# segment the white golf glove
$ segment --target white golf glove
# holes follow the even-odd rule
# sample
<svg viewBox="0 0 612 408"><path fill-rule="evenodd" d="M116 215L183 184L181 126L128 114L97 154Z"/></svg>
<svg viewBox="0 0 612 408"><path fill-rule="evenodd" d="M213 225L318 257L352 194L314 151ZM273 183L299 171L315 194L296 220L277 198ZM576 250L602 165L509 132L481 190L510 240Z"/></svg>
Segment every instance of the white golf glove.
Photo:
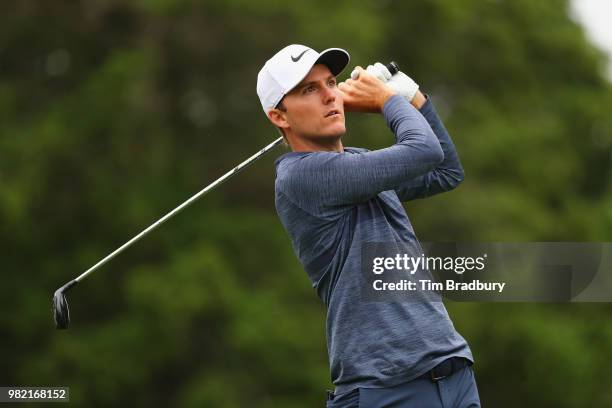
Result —
<svg viewBox="0 0 612 408"><path fill-rule="evenodd" d="M380 80L385 83L392 77L388 69L387 69L382 63L378 62L373 65L369 65L365 71L374 76ZM359 77L359 73L355 68L351 73L351 78L355 80Z"/></svg>
<svg viewBox="0 0 612 408"><path fill-rule="evenodd" d="M419 88L418 84L408 76L401 71L392 76L386 66L379 62L378 62L373 65L369 65L366 70L370 74L374 76L383 82L398 94L405 97L410 102L414 97ZM357 79L359 74L357 70L353 70L351 74L351 79Z"/></svg>
<svg viewBox="0 0 612 408"><path fill-rule="evenodd" d="M398 94L404 96L410 103L414 97L419 89L419 85L415 81L405 74L400 71L393 75L392 77L386 84Z"/></svg>

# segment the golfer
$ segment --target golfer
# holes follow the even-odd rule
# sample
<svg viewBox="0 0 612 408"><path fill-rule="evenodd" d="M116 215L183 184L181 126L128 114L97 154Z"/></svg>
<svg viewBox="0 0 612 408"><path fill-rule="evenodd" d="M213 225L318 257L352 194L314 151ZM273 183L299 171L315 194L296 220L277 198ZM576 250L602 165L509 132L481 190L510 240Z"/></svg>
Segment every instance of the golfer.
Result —
<svg viewBox="0 0 612 408"><path fill-rule="evenodd" d="M275 202L278 215L291 240L295 252L327 310L326 327L331 378L336 390L327 392L327 407L408 407L412 408L449 407L459 408L480 406L472 365L473 358L467 342L455 330L442 302L369 301L361 298L363 278L361 260L363 244L373 242L394 242L403 247L414 248L415 256L421 255L421 248L401 201L425 197L453 189L463 180L463 171L453 144L428 97L422 94L413 80L401 72L392 75L384 65L376 63L365 70L357 66L347 81L338 84L336 78L349 62L349 55L344 49L332 48L320 53L306 46L293 44L282 49L266 62L258 75L257 92L266 116L279 130L292 151L276 160ZM386 148L374 151L344 146L341 139L345 133L345 110L380 113L395 137L395 143Z"/></svg>

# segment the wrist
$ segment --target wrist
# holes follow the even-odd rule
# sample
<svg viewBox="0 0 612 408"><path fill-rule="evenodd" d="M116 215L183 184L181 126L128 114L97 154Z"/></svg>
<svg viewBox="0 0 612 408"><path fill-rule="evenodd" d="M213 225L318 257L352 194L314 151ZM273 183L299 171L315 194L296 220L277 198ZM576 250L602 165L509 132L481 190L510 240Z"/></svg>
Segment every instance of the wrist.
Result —
<svg viewBox="0 0 612 408"><path fill-rule="evenodd" d="M381 94L380 111L382 114L385 105L388 100L392 97L397 94L396 92L389 88L388 88L383 92Z"/></svg>
<svg viewBox="0 0 612 408"><path fill-rule="evenodd" d="M425 103L426 103L427 99L424 95L420 90L417 90L416 94L415 95L410 102L415 108L420 109L422 108Z"/></svg>

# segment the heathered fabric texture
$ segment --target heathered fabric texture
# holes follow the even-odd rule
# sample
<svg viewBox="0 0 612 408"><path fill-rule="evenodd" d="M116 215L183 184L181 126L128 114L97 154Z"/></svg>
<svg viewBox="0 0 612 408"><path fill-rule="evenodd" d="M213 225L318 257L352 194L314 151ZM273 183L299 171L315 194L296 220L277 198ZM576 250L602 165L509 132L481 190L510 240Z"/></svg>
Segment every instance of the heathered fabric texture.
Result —
<svg viewBox="0 0 612 408"><path fill-rule="evenodd" d="M382 113L397 142L388 148L373 151L357 148L345 148L343 152L292 152L279 157L276 162L275 202L278 215L290 238L295 252L327 309L326 331L332 381L336 387L336 394L341 394L358 387L373 388L388 387L416 378L449 357L456 356L473 359L467 343L455 330L443 304L439 302L369 302L361 299L361 247L365 242L396 243L403 248L409 248L409 256L420 256L422 250L401 201L428 196L454 188L463 179L463 172L452 142L429 99L419 111L401 96L395 95L386 102Z"/></svg>

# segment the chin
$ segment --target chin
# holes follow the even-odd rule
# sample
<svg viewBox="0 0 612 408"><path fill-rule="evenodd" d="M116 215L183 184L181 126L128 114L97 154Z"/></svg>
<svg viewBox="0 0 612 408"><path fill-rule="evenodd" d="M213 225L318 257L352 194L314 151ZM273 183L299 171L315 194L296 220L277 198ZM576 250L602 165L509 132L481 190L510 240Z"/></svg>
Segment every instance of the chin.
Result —
<svg viewBox="0 0 612 408"><path fill-rule="evenodd" d="M325 134L329 137L333 137L335 138L343 136L346 132L346 128L344 124L339 124L328 130L330 131Z"/></svg>
<svg viewBox="0 0 612 408"><path fill-rule="evenodd" d="M312 131L302 136L313 141L317 140L321 141L325 140L329 142L330 141L339 139L346 133L346 129L344 124L335 124L332 126L328 126L322 129L316 131Z"/></svg>

